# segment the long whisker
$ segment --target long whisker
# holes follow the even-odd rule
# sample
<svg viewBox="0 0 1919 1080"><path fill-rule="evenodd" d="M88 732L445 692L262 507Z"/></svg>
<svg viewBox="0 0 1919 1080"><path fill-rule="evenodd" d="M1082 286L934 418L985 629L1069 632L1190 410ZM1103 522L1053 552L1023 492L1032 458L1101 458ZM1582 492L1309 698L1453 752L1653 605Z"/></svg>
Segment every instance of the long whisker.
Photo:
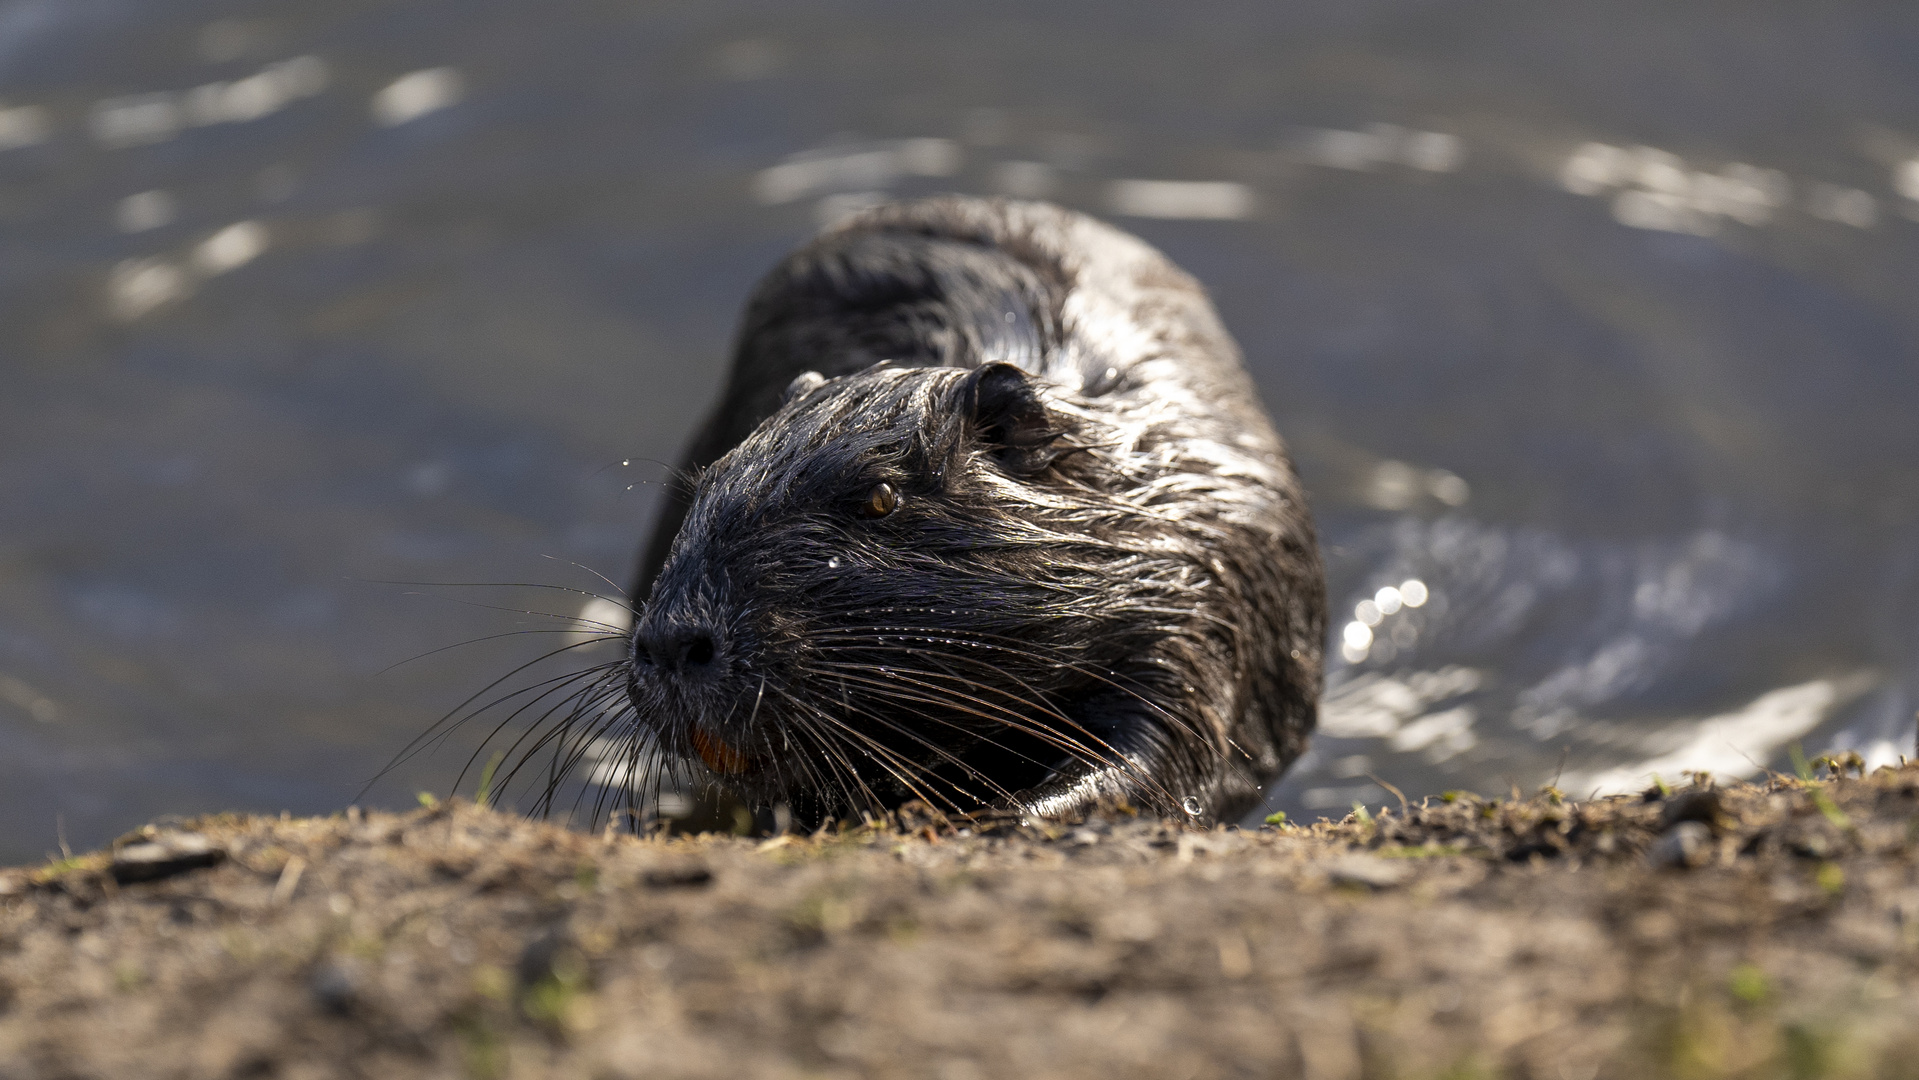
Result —
<svg viewBox="0 0 1919 1080"><path fill-rule="evenodd" d="M948 749L937 744L920 734L880 713L857 706L848 705L849 710L915 742L958 769L965 775L980 782L1010 802L1016 797L987 774ZM922 719L964 731L956 723L916 713ZM1025 755L1014 753L1035 765L1046 765Z"/></svg>
<svg viewBox="0 0 1919 1080"><path fill-rule="evenodd" d="M354 579L366 584L379 584L419 588L523 588L562 592L615 603L631 611L635 610L622 589L613 585L620 598L607 597L588 590L542 582L445 582L366 579ZM604 576L576 563L573 565L611 584ZM522 613L558 618L570 618L537 611L527 611ZM512 612L520 610L507 607L499 607L491 609ZM471 606L484 606L462 601L453 601Z"/></svg>
<svg viewBox="0 0 1919 1080"><path fill-rule="evenodd" d="M543 662L570 651L596 644L596 640L590 639L559 647L532 659L490 682L460 703L408 743L391 761L364 784L355 798L364 797L366 791L396 768L423 750L430 741L445 737L474 715L526 691L516 691L465 716L460 715L476 701L520 674Z"/></svg>
<svg viewBox="0 0 1919 1080"><path fill-rule="evenodd" d="M992 711L991 717L1015 730L1046 742L1067 753L1083 763L1097 767L1117 768L1130 773L1133 779L1150 788L1158 788L1157 782L1128 757L1077 722L1057 713L1052 713L1097 747L1090 746L1076 738L1031 722L1024 715L969 694L959 694L922 680L939 678L959 680L964 677L946 673L917 671L889 665L880 672L884 677L911 685L931 695L945 693ZM1023 754L1017 755L1033 764L1043 764ZM829 662L824 667L843 668L847 666ZM907 700L922 700L916 696Z"/></svg>
<svg viewBox="0 0 1919 1080"><path fill-rule="evenodd" d="M850 799L856 792L863 796L868 812L876 812L882 809L882 801L866 782L841 746L843 739L832 731L818 729L815 725L823 718L816 715L820 710L809 707L800 707L795 709L796 733L813 743L823 755L824 762L835 776L844 780L829 787L823 781L815 790L823 794L835 789Z"/></svg>
<svg viewBox="0 0 1919 1080"><path fill-rule="evenodd" d="M546 555L542 557L558 561L565 561L568 565L591 575L606 584L616 592L620 598L617 603L637 614L637 608L633 607L634 602L625 589L602 573L574 560L559 560L556 556ZM593 593L582 591L584 595L593 596L597 599L610 599Z"/></svg>
<svg viewBox="0 0 1919 1080"><path fill-rule="evenodd" d="M878 795L872 791L842 747L845 737L834 730L835 718L818 705L801 701L783 691L778 691L795 715L803 721L803 732L829 755L829 764L848 779L851 785L860 788L870 807L876 808L880 805Z"/></svg>
<svg viewBox="0 0 1919 1080"><path fill-rule="evenodd" d="M617 673L618 664L607 664L584 670L562 678L548 681L547 689L519 706L497 723L468 759L455 781L455 790L494 738L511 723L569 684L584 681L584 685L552 705L501 753L510 758L528 735L536 731L556 713L579 701L583 694L589 694ZM502 790L521 767L517 760L497 786ZM546 684L536 684L524 690L515 692L515 696L529 692ZM491 708L501 702L495 702L485 708ZM485 710L475 711L475 717Z"/></svg>
<svg viewBox="0 0 1919 1080"><path fill-rule="evenodd" d="M1193 737L1195 743L1206 747L1217 755L1223 753L1206 731L1193 722L1170 711L1142 691L1148 688L1136 680L1056 657L1049 657L1038 651L1043 645L1006 638L1002 639L1016 642L1016 646L1007 646L979 639L979 632L952 633L913 627L875 627L856 629L885 631L895 636L918 636L935 643L952 643L999 652L1013 658L1042 657L1123 694L1157 714L1175 728ZM885 633L869 633L843 644L817 646L823 650L858 651L860 641L871 640L877 648L898 648L883 641ZM1006 674L1002 669L990 668L971 657L960 654L945 654L942 658L962 663L974 663L999 675ZM854 628L834 628L824 633L846 633ZM984 637L1000 637L989 633Z"/></svg>
<svg viewBox="0 0 1919 1080"><path fill-rule="evenodd" d="M903 768L921 777L934 778L925 766L904 757L872 736L816 705L793 702L802 714L827 725L835 741L851 741L861 745L863 754L871 758L912 794L931 803L932 798L900 772ZM866 783L852 763L843 753L835 752L836 765L857 784L866 797L868 809L882 813L886 805ZM894 729L938 753L942 749L922 739L914 733L877 714L872 714L848 703L846 707ZM827 731L813 732L816 741L825 746ZM952 806L952 801L940 798ZM964 762L957 762L964 769Z"/></svg>
<svg viewBox="0 0 1919 1080"><path fill-rule="evenodd" d="M941 688L928 687L917 693L906 691L890 682L859 674L864 668L841 664L830 664L844 679L902 701L944 706L957 712L994 722L1047 743L1091 765L1111 765L1078 741L1045 727L1026 720L1017 713L965 696L941 696Z"/></svg>
<svg viewBox="0 0 1919 1080"><path fill-rule="evenodd" d="M829 730L823 730L816 726L823 719L829 719L819 707L794 700L789 694L775 690L792 711L795 721L792 731L813 744L824 756L824 763L835 782L829 785L827 776L821 775L805 754L800 755L801 771L816 781L813 790L822 794L836 790L851 798L856 787L870 812L883 810L881 800L865 781L842 747L843 738Z"/></svg>
<svg viewBox="0 0 1919 1080"><path fill-rule="evenodd" d="M509 782L521 767L532 762L546 748L551 747L547 760L547 778L529 813L543 817L550 816L564 782L590 756L605 757L594 750L605 740L608 733L627 722L626 710L619 708L607 709L607 703L621 695L623 690L610 684L600 686L579 697L573 710L561 721L543 734L519 758L515 768L508 775ZM638 762L634 757L621 781L629 785L634 781L633 768ZM570 814L577 815L578 801L586 792L582 787ZM595 822L604 796L596 801ZM641 745L636 739L632 744L637 749ZM587 786L596 786L590 779Z"/></svg>
<svg viewBox="0 0 1919 1080"><path fill-rule="evenodd" d="M957 712L993 722L1015 731L1043 741L1089 765L1109 764L1089 748L1068 737L1026 720L1017 713L986 703L980 703L983 708L969 708L965 702L943 694L943 690L889 671L888 678L915 687L919 692L911 692L891 684L860 675L866 668L840 664L821 665L841 672L849 681L862 685L891 700L912 704L944 706ZM975 733L950 719L921 713L922 718L968 735ZM1017 755L1034 764L1045 765L1023 754Z"/></svg>
<svg viewBox="0 0 1919 1080"><path fill-rule="evenodd" d="M834 728L865 746L867 754L913 796L932 805L935 796L923 791L901 770L907 768L926 776L925 768L903 757L868 734L838 718L822 711L816 715ZM957 806L943 796L937 797L957 811Z"/></svg>
<svg viewBox="0 0 1919 1080"><path fill-rule="evenodd" d="M496 640L534 635L571 635L585 632L578 629L543 628L539 629L530 628L477 637L423 652L399 661L375 673L376 678L405 665L452 650ZM591 640L597 642L625 640L625 633L609 632L595 634Z"/></svg>
<svg viewBox="0 0 1919 1080"><path fill-rule="evenodd" d="M930 630L924 627L908 625L874 625L861 627L831 627L817 632L822 636L832 635L874 640L886 634L922 636L934 643L944 642L999 652L1014 658L1032 658L1043 659L1127 693L1172 719L1171 715L1151 700L1125 684L1144 689L1144 685L1119 674L1094 668L1070 657L1065 649L1042 642L1027 640L970 629L963 631Z"/></svg>

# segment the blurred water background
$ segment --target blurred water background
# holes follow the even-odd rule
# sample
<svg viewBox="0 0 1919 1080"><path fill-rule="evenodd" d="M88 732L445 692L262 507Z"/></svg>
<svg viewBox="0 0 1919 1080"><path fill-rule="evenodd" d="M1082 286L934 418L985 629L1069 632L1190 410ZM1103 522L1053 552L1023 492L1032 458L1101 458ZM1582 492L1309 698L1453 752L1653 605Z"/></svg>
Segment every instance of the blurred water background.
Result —
<svg viewBox="0 0 1919 1080"><path fill-rule="evenodd" d="M1299 817L1448 788L1623 790L1694 767L1736 776L1806 752L1854 748L1875 764L1911 751L1919 674L1919 11L1902 2L1800 5L1352 0L1263 3L443 2L6 0L0 13L0 859L96 844L158 813L337 810L433 719L557 639L506 635L580 610L573 593L389 583L526 582L610 592L589 570L624 581L669 461L714 393L735 315L754 279L820 223L881 197L949 190L1052 198L1135 230L1205 281L1238 339L1315 498L1336 614L1323 735L1268 802ZM449 787L472 744L458 741L404 762L363 797L386 806Z"/></svg>

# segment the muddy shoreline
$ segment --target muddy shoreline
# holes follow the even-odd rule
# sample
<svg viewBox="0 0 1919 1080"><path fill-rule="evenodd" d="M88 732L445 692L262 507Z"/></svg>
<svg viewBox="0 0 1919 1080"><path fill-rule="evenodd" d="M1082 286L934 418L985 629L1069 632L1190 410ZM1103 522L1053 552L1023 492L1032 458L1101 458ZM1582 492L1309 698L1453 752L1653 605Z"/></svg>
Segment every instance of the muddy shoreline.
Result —
<svg viewBox="0 0 1919 1080"><path fill-rule="evenodd" d="M808 837L640 837L577 833L456 802L401 815L352 811L321 819L218 816L149 827L102 852L0 874L0 1077L693 1077L1290 1076L1309 1077L1778 1077L1919 1075L1919 765L1715 789L1697 786L1576 804L1551 791L1526 799L1439 796L1371 819L1241 832L1121 818L1043 830L865 827Z"/></svg>

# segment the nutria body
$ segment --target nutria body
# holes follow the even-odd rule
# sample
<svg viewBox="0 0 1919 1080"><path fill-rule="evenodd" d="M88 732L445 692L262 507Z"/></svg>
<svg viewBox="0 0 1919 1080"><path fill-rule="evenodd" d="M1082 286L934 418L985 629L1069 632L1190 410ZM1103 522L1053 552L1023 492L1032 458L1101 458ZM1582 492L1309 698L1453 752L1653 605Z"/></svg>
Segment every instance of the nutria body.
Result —
<svg viewBox="0 0 1919 1080"><path fill-rule="evenodd" d="M1231 820L1303 749L1316 718L1325 607L1322 571L1302 490L1232 344L1198 285L1140 240L1052 205L945 198L875 208L829 230L778 265L751 298L722 400L686 455L689 489L670 502L641 562L627 688L635 749L686 760L751 805L787 804L804 817L886 808L917 797L947 812L993 807L1061 818L1106 801L1209 820Z"/></svg>

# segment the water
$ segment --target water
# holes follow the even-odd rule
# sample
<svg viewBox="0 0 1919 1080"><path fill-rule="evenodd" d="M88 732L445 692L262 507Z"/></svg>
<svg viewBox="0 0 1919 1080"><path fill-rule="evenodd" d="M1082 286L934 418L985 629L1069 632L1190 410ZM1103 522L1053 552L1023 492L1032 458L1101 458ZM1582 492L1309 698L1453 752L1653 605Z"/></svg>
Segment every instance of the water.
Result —
<svg viewBox="0 0 1919 1080"><path fill-rule="evenodd" d="M1919 304L1919 14L1898 3L1706 10L1656 3L1071 5L302 3L10 0L0 18L0 858L94 844L155 815L229 808L317 812L448 788L471 746L455 740L359 788L436 717L557 638L517 636L431 653L471 638L560 625L521 609L573 615L574 593L390 583L527 582L608 591L588 570L623 580L670 460L713 392L737 308L755 277L823 220L884 195L946 190L1042 195L1104 214L1161 247L1210 286L1311 486L1332 578L1332 647L1369 637L1365 656L1333 662L1324 735L1268 801L1297 816L1392 801L1375 777L1404 790L1632 787L1654 771L1783 767L1790 749L1856 748L1876 762L1912 748L1919 576ZM1358 608L1412 579L1431 593L1424 606Z"/></svg>

